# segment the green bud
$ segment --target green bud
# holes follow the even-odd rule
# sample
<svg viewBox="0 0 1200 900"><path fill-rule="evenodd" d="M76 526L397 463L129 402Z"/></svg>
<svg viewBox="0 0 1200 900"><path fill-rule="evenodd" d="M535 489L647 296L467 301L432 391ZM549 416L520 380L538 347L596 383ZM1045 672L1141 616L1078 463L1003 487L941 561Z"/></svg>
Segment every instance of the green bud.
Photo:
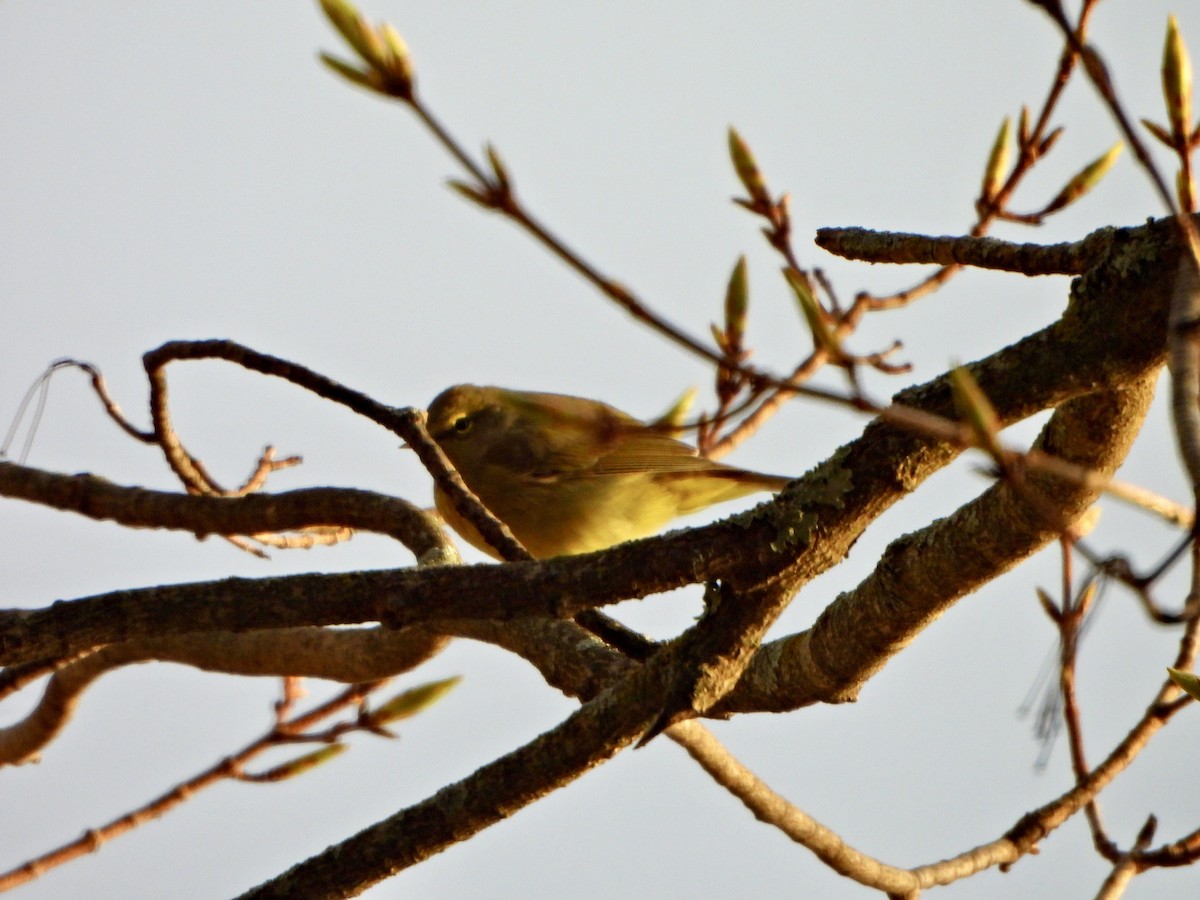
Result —
<svg viewBox="0 0 1200 900"><path fill-rule="evenodd" d="M272 783L290 779L311 770L341 754L348 749L347 744L333 743L306 754L256 775L244 776L242 780L260 783Z"/></svg>
<svg viewBox="0 0 1200 900"><path fill-rule="evenodd" d="M374 65L377 61L371 43L363 36L371 31L369 24L365 21L354 5L344 0L319 0L324 13L334 27L359 55L365 61Z"/></svg>
<svg viewBox="0 0 1200 900"><path fill-rule="evenodd" d="M693 386L685 390L663 414L652 421L651 425L667 428L677 428L683 424L695 401L698 394L697 388Z"/></svg>
<svg viewBox="0 0 1200 900"><path fill-rule="evenodd" d="M1044 611L1054 622L1060 622L1062 617L1057 605L1049 593L1037 586L1035 590L1039 603Z"/></svg>
<svg viewBox="0 0 1200 900"><path fill-rule="evenodd" d="M1069 181L1041 213L1045 215L1058 210L1077 200L1097 185L1112 166L1123 149L1123 142L1117 142L1102 156L1087 165L1074 176Z"/></svg>
<svg viewBox="0 0 1200 900"><path fill-rule="evenodd" d="M1086 610L1094 601L1097 595L1099 585L1098 581L1094 580L1087 584L1080 595L1077 608L1081 610Z"/></svg>
<svg viewBox="0 0 1200 900"><path fill-rule="evenodd" d="M318 55L323 64L341 77L354 84L374 91L378 91L378 86L371 73L360 69L342 60L323 52Z"/></svg>
<svg viewBox="0 0 1200 900"><path fill-rule="evenodd" d="M734 128L730 127L728 131L728 140L730 155L737 175L752 202L769 203L770 198L763 178L751 150Z"/></svg>
<svg viewBox="0 0 1200 900"><path fill-rule="evenodd" d="M844 355L837 337L829 325L824 313L812 292L807 281L801 273L790 267L784 267L783 273L797 300L802 314L814 340L814 345L829 352L834 360L842 359Z"/></svg>
<svg viewBox="0 0 1200 900"><path fill-rule="evenodd" d="M984 201L989 202L994 199L1004 181L1010 165L1011 155L1011 121L1009 117L1005 117L995 139L990 152L982 184L981 195Z"/></svg>
<svg viewBox="0 0 1200 900"><path fill-rule="evenodd" d="M370 723L376 727L413 716L429 707L438 701L461 681L461 676L454 676L439 681L429 682L407 690L386 702L372 712L369 717Z"/></svg>
<svg viewBox="0 0 1200 900"><path fill-rule="evenodd" d="M1168 26L1163 55L1162 70L1163 87L1168 117L1172 132L1180 142L1185 141L1191 129L1192 69L1189 55L1173 14L1168 19Z"/></svg>
<svg viewBox="0 0 1200 900"><path fill-rule="evenodd" d="M723 355L728 355L731 348L728 338L724 330L714 323L709 323L710 332L717 346Z"/></svg>
<svg viewBox="0 0 1200 900"><path fill-rule="evenodd" d="M485 146L485 151L497 183L502 189L507 190L510 188L510 180L505 166L494 145L489 142Z"/></svg>
<svg viewBox="0 0 1200 900"><path fill-rule="evenodd" d="M745 330L748 312L748 279L746 259L744 255L739 258L732 271L728 282L725 300L725 330L731 344L736 347L741 345Z"/></svg>
<svg viewBox="0 0 1200 900"><path fill-rule="evenodd" d="M491 195L475 186L456 179L451 179L446 182L449 187L472 202L489 209L495 209L497 204Z"/></svg>
<svg viewBox="0 0 1200 900"><path fill-rule="evenodd" d="M379 30L387 53L385 73L393 93L404 98L411 98L415 82L415 71L407 45L397 30L389 23L383 22Z"/></svg>
<svg viewBox="0 0 1200 900"><path fill-rule="evenodd" d="M1002 450L999 441L1000 422L993 406L968 370L960 365L955 365L949 372L950 386L955 405L961 418L971 429L976 439L977 445L999 462L1002 457Z"/></svg>
<svg viewBox="0 0 1200 900"><path fill-rule="evenodd" d="M1169 667L1168 666L1167 671L1172 681L1194 699L1200 701L1200 679L1196 674Z"/></svg>
<svg viewBox="0 0 1200 900"><path fill-rule="evenodd" d="M1157 139L1169 148L1174 149L1175 143L1168 129L1150 120L1143 118L1140 123Z"/></svg>
<svg viewBox="0 0 1200 900"><path fill-rule="evenodd" d="M323 11L335 28L360 57L374 69L381 70L385 67L388 56L388 52L383 39L377 31L359 12L353 5L345 0L320 0Z"/></svg>
<svg viewBox="0 0 1200 900"><path fill-rule="evenodd" d="M1064 133L1064 128L1060 126L1051 130L1042 141L1038 147L1038 157L1045 156Z"/></svg>

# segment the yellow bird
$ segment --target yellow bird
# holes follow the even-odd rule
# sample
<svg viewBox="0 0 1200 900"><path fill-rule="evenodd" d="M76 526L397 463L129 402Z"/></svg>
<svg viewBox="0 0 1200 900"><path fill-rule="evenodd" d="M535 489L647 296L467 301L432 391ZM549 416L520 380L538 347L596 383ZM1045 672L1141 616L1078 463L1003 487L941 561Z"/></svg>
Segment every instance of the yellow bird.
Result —
<svg viewBox="0 0 1200 900"><path fill-rule="evenodd" d="M508 526L518 540L537 558L593 551L655 533L676 517L755 492L781 490L791 479L743 470L700 457L692 447L602 402L564 395L519 391L461 384L443 391L428 408L428 429L467 484L493 514ZM457 513L441 488L435 488L435 503L441 515L464 539L489 555L497 556L471 524Z"/></svg>

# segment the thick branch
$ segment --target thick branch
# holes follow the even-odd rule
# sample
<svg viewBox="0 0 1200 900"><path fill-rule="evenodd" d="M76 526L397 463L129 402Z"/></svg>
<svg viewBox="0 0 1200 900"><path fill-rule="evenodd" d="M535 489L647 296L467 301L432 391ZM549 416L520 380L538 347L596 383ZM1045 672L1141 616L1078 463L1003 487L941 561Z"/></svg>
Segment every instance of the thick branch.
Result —
<svg viewBox="0 0 1200 900"><path fill-rule="evenodd" d="M947 266L960 265L1032 275L1081 274L1104 252L1108 231L1097 231L1083 241L1048 245L1010 242L988 237L970 236L937 236L875 231L863 228L818 228L815 241L823 249L845 258L877 263L921 263Z"/></svg>
<svg viewBox="0 0 1200 900"><path fill-rule="evenodd" d="M1098 498L1096 487L1040 476L1030 476L1023 492L1002 481L949 516L892 543L869 576L857 588L839 597L825 609L809 631L772 642L760 651L736 693L721 708L723 712L754 710L785 711L819 701L852 699L870 677L959 599L971 593L1059 536L1064 522L1072 522ZM1062 405L1045 426L1037 444L1038 448L1108 475L1122 462L1148 411L1157 376L1154 371L1127 389L1089 395ZM1051 508L1062 520L1046 519L1044 509ZM1044 503L1030 505L1029 492Z"/></svg>
<svg viewBox="0 0 1200 900"><path fill-rule="evenodd" d="M684 637L642 665L630 666L626 674L553 729L419 803L388 818L295 867L243 896L259 898L304 896L314 898L350 896L468 837L521 809L615 755L662 720L664 711L672 709L679 684L678 673L703 656L707 678L734 681L747 660L744 629L724 627L726 618L744 619L735 602L718 606ZM777 587L774 596L762 598L761 608L783 608Z"/></svg>
<svg viewBox="0 0 1200 900"><path fill-rule="evenodd" d="M334 630L313 627L252 632L240 634L220 633L187 634L138 640L110 645L60 669L51 678L37 707L24 719L0 730L0 765L30 762L67 724L83 691L98 677L121 666L150 661L177 662L220 673L257 676L272 675L310 676L354 684L380 680L413 668L439 652L450 639L421 628Z"/></svg>
<svg viewBox="0 0 1200 900"><path fill-rule="evenodd" d="M0 461L0 495L77 513L98 520L111 520L128 527L179 529L199 535L250 535L261 532L276 532L323 525L338 525L395 537L421 559L430 554L456 558L454 546L429 514L403 499L352 488L313 488L277 493L229 497L198 496L118 485L91 474L65 475Z"/></svg>
<svg viewBox="0 0 1200 900"><path fill-rule="evenodd" d="M876 420L858 438L767 506L716 525L624 545L600 553L503 566L452 567L414 572L372 572L224 582L119 592L30 612L10 611L0 616L0 661L10 665L69 654L131 637L206 629L227 630L383 621L395 626L445 618L508 618L521 615L567 616L601 604L668 590L700 580L721 579L742 587L784 577L793 588L840 561L872 520L958 454L956 449ZM1168 283L1161 273L1174 271L1178 252L1169 222L1112 232L1106 261L1074 284L1072 303L1060 321L969 367L1005 425L1102 387L1117 387L1137 381L1163 362ZM943 416L953 415L952 397L945 378L902 393L897 401Z"/></svg>

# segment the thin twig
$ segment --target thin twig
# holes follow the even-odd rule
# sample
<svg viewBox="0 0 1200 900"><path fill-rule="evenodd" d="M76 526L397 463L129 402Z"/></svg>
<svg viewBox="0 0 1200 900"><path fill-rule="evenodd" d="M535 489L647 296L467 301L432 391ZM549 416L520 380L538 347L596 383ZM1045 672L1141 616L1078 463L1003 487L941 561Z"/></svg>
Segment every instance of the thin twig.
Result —
<svg viewBox="0 0 1200 900"><path fill-rule="evenodd" d="M279 744L282 731L274 725L266 734L144 805L96 828L89 829L79 838L30 860L11 870L0 874L0 891L5 891L35 879L51 869L85 854L96 851L105 843L167 813L196 793L221 781L237 777L246 763ZM350 705L355 705L385 682L374 682L363 685L355 685L323 704L287 723L287 731L297 733Z"/></svg>

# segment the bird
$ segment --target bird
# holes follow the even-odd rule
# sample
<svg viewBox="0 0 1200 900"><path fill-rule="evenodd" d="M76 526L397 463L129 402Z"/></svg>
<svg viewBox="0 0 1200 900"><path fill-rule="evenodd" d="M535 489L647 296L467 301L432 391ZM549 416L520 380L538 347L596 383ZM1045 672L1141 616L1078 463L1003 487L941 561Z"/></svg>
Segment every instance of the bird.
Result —
<svg viewBox="0 0 1200 900"><path fill-rule="evenodd" d="M428 407L427 430L469 487L536 559L594 551L658 532L674 518L759 491L779 491L792 479L728 466L700 456L695 448L670 436L665 428L649 425L605 403L576 396L462 384L443 390ZM435 485L435 506L445 521L471 545L499 559L472 523L458 513L444 491Z"/></svg>

